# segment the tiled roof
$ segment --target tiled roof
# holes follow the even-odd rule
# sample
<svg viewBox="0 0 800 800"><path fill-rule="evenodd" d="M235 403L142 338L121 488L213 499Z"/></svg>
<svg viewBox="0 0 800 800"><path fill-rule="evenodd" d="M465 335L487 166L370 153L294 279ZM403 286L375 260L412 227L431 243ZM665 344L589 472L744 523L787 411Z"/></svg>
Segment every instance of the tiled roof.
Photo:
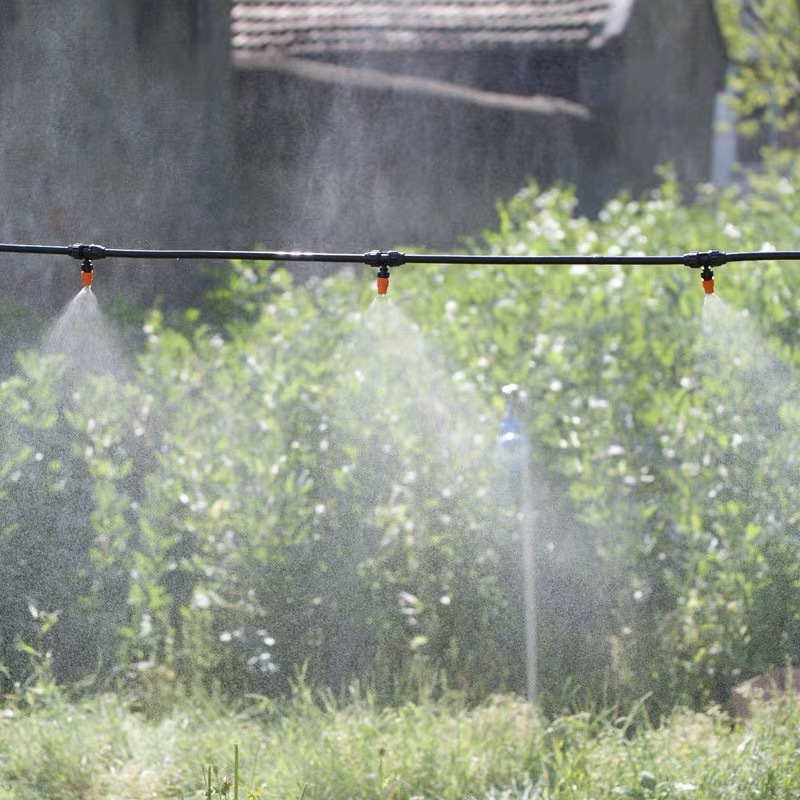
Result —
<svg viewBox="0 0 800 800"><path fill-rule="evenodd" d="M633 0L387 0L240 0L232 3L232 43L235 57L254 52L283 57L318 57L369 52L459 51L494 48L500 46L544 47L578 47L597 46L624 28Z"/></svg>

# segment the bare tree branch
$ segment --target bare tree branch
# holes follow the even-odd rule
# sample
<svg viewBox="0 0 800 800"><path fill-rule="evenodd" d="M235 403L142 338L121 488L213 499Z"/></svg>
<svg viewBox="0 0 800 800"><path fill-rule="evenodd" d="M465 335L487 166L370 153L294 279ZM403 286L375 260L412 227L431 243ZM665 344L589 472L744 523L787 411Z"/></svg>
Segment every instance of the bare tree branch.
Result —
<svg viewBox="0 0 800 800"><path fill-rule="evenodd" d="M308 79L329 83L356 86L366 88L431 95L484 107L548 115L561 114L585 120L592 116L586 106L561 98L542 95L529 96L480 90L460 84L420 77L386 72L374 69L349 67L305 59L282 57L271 55L256 51L248 52L234 53L234 60L237 67L248 70L269 70L287 73Z"/></svg>

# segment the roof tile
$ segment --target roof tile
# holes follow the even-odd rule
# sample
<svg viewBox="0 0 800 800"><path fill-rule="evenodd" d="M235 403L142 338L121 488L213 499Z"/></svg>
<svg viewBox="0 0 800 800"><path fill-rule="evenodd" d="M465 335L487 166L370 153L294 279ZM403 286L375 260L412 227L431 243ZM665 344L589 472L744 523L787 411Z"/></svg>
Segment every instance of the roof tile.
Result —
<svg viewBox="0 0 800 800"><path fill-rule="evenodd" d="M448 51L474 50L505 45L535 47L587 46L596 42L620 7L629 7L630 0L442 0L286 0L238 0L232 4L232 43L235 54L257 51L279 56L302 57L320 57L368 51L407 52L435 50Z"/></svg>

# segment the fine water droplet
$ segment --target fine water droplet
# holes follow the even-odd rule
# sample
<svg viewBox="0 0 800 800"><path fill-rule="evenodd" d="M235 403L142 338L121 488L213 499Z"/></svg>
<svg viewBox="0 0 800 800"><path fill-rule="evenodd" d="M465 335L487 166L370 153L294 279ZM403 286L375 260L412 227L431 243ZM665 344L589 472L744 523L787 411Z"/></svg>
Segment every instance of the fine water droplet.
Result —
<svg viewBox="0 0 800 800"><path fill-rule="evenodd" d="M721 301L717 295L712 293L704 296L702 315L702 325L704 333L713 333L723 322L723 318L725 314L725 304Z"/></svg>
<svg viewBox="0 0 800 800"><path fill-rule="evenodd" d="M392 300L386 295L376 295L371 302L367 311L371 314L381 314L385 312L387 308L393 305Z"/></svg>
<svg viewBox="0 0 800 800"><path fill-rule="evenodd" d="M65 380L72 385L89 373L112 374L122 378L124 371L124 361L115 330L106 321L91 287L84 287L64 308L45 336L41 348L44 355L62 357Z"/></svg>

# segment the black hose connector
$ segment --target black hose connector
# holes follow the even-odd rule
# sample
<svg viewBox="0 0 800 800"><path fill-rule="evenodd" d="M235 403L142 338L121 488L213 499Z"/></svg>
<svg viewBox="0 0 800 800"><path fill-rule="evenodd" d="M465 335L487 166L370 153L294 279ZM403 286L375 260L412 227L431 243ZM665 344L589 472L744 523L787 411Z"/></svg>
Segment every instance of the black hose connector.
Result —
<svg viewBox="0 0 800 800"><path fill-rule="evenodd" d="M405 254L395 251L384 251L374 250L367 253L363 256L364 263L375 268L385 268L401 266L406 263L406 258Z"/></svg>
<svg viewBox="0 0 800 800"><path fill-rule="evenodd" d="M708 269L721 266L727 263L727 253L714 250L703 252L699 251L683 254L683 261L684 265L693 269Z"/></svg>
<svg viewBox="0 0 800 800"><path fill-rule="evenodd" d="M106 255L106 251L104 247L94 244L82 244L78 243L70 246L67 249L69 255L76 260L87 261L103 259Z"/></svg>

